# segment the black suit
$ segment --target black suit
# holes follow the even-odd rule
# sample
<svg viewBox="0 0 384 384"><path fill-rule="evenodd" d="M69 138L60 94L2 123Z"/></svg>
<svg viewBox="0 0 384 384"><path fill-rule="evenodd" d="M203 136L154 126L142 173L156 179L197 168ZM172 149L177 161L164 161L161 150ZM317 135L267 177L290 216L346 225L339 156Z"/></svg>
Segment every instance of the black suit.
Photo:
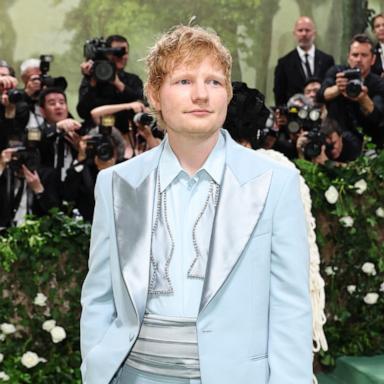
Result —
<svg viewBox="0 0 384 384"><path fill-rule="evenodd" d="M306 78L298 51L294 49L286 55L278 60L278 63L275 69L274 84L274 88L275 102L276 106L285 105L290 97L297 93L303 93L303 90ZM311 76L323 79L328 69L334 65L334 61L333 57L315 48L314 68L314 72Z"/></svg>
<svg viewBox="0 0 384 384"><path fill-rule="evenodd" d="M383 72L383 64L381 58L381 47L379 43L378 42L375 48L375 53L376 59L374 64L371 68L371 72L372 72L380 76Z"/></svg>

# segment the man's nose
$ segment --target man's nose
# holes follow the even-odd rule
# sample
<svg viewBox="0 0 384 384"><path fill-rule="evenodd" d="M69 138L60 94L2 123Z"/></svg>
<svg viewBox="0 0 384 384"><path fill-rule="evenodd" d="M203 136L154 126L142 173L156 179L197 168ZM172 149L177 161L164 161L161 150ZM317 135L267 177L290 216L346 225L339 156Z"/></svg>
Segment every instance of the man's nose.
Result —
<svg viewBox="0 0 384 384"><path fill-rule="evenodd" d="M192 100L195 102L204 101L204 102L208 100L208 95L207 84L203 81L196 81L193 86L192 89Z"/></svg>

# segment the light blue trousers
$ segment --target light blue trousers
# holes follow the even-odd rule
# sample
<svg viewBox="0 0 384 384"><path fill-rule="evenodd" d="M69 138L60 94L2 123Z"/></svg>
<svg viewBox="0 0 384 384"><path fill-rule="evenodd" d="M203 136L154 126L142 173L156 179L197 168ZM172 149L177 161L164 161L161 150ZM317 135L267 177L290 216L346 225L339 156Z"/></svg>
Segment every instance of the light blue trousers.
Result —
<svg viewBox="0 0 384 384"><path fill-rule="evenodd" d="M186 379L170 377L160 375L156 375L140 371L126 365L124 365L118 379L116 384L201 384L201 379Z"/></svg>

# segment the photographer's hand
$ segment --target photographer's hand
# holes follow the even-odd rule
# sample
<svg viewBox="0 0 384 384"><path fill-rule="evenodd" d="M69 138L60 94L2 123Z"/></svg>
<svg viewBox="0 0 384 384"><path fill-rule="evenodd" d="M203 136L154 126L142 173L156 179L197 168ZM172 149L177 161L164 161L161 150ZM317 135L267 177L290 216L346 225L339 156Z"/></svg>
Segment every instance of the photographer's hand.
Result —
<svg viewBox="0 0 384 384"><path fill-rule="evenodd" d="M372 100L369 96L368 93L368 89L366 86L362 86L362 90L358 96L354 98L350 97L348 98L354 101L357 101L360 105L360 107L364 115L367 115L373 112L374 108L374 104Z"/></svg>
<svg viewBox="0 0 384 384"><path fill-rule="evenodd" d="M116 72L115 78L112 82L112 83L117 90L119 92L123 92L125 88L125 84L120 80L117 73Z"/></svg>
<svg viewBox="0 0 384 384"><path fill-rule="evenodd" d="M16 105L11 103L10 103L8 95L5 90L5 92L1 95L1 103L5 108L5 112L4 114L6 119L12 119L15 117L16 111Z"/></svg>
<svg viewBox="0 0 384 384"><path fill-rule="evenodd" d="M81 124L75 120L70 118L59 121L56 125L56 127L60 130L66 133L72 132L75 131L81 127Z"/></svg>
<svg viewBox="0 0 384 384"><path fill-rule="evenodd" d="M148 150L155 147L161 143L160 139L154 137L151 129L148 125L136 124L137 128L137 134L145 139L146 143L146 149Z"/></svg>
<svg viewBox="0 0 384 384"><path fill-rule="evenodd" d="M83 162L86 158L86 153L87 141L90 137L91 139L91 135L86 135L82 137L81 138L78 144L78 154L77 158L78 162Z"/></svg>
<svg viewBox="0 0 384 384"><path fill-rule="evenodd" d="M127 110L132 110L136 113L144 112L148 112L149 110L144 104L138 101L134 101L136 102L133 102L125 104Z"/></svg>
<svg viewBox="0 0 384 384"><path fill-rule="evenodd" d="M329 101L335 98L340 95L346 96L346 89L348 81L348 79L344 77L344 72L340 72L336 74L336 78L335 85L329 87L325 89L324 94L324 100Z"/></svg>
<svg viewBox="0 0 384 384"><path fill-rule="evenodd" d="M92 68L94 63L93 60L89 60L80 64L81 73L85 76L91 76L92 72Z"/></svg>
<svg viewBox="0 0 384 384"><path fill-rule="evenodd" d="M304 159L304 149L306 144L308 143L307 132L301 132L298 137L298 138L296 142L296 147L298 155L298 156L300 159Z"/></svg>
<svg viewBox="0 0 384 384"><path fill-rule="evenodd" d="M18 83L17 79L12 76L6 75L4 76L0 76L0 85L3 89L4 90L13 89L11 88L16 88Z"/></svg>
<svg viewBox="0 0 384 384"><path fill-rule="evenodd" d="M17 150L14 148L8 148L1 151L0 160L0 175L1 175L8 163L11 161L13 153Z"/></svg>
<svg viewBox="0 0 384 384"><path fill-rule="evenodd" d="M316 157L312 159L312 162L316 164L323 165L325 164L327 160L329 160L328 156L326 154L326 146L323 144L321 147L321 153Z"/></svg>
<svg viewBox="0 0 384 384"><path fill-rule="evenodd" d="M34 193L39 194L44 192L44 188L40 180L40 178L37 172L38 171L31 171L24 165L22 165L22 170L27 183Z"/></svg>

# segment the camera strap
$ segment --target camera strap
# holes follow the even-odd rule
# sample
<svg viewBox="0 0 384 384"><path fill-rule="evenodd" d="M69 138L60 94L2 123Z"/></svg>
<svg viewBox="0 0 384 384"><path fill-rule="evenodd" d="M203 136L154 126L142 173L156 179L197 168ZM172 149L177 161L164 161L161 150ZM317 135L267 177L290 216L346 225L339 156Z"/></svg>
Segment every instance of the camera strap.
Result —
<svg viewBox="0 0 384 384"><path fill-rule="evenodd" d="M23 194L25 187L25 180L23 179L18 178L19 182L19 186L14 198L13 202L13 206L12 219L14 218L19 208L21 200L22 200Z"/></svg>

